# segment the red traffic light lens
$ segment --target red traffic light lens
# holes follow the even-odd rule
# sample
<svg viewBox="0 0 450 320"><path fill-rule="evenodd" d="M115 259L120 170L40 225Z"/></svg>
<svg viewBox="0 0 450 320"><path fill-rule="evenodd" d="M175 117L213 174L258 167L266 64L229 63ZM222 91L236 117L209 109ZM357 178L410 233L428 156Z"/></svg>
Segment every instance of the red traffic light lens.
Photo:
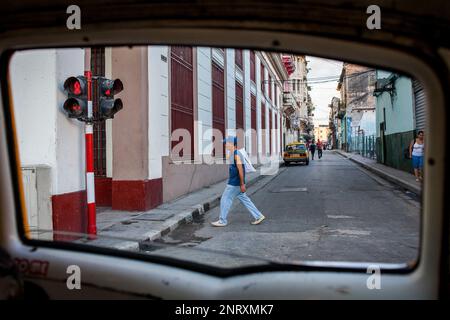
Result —
<svg viewBox="0 0 450 320"><path fill-rule="evenodd" d="M74 104L70 106L70 109L75 112L77 112L81 110L81 106L78 104Z"/></svg>
<svg viewBox="0 0 450 320"><path fill-rule="evenodd" d="M83 109L78 100L74 98L70 98L66 100L63 107L66 112L68 113L69 117L76 117L74 118L81 117L83 114Z"/></svg>
<svg viewBox="0 0 450 320"><path fill-rule="evenodd" d="M82 94L82 85L79 79L75 77L70 77L65 81L64 86L65 91L66 91L71 94L74 95L78 96Z"/></svg>
<svg viewBox="0 0 450 320"><path fill-rule="evenodd" d="M77 81L72 84L72 90L73 94L77 95L81 94L81 86L79 82L80 81Z"/></svg>

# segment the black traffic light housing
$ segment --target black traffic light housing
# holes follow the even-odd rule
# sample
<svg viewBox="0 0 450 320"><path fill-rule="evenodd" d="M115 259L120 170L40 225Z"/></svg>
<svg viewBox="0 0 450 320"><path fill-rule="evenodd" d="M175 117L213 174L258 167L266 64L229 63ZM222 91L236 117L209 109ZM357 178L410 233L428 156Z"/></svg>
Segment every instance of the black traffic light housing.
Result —
<svg viewBox="0 0 450 320"><path fill-rule="evenodd" d="M123 90L123 82L119 79L113 80L107 79L103 77L98 77L97 82L98 89L99 95L99 120L109 119L113 119L115 114L123 108L123 104L121 99L114 99L114 96Z"/></svg>
<svg viewBox="0 0 450 320"><path fill-rule="evenodd" d="M63 108L67 113L70 118L75 118L82 121L87 118L87 79L83 76L76 77L68 77L64 83L64 90L67 94L68 98L64 103Z"/></svg>

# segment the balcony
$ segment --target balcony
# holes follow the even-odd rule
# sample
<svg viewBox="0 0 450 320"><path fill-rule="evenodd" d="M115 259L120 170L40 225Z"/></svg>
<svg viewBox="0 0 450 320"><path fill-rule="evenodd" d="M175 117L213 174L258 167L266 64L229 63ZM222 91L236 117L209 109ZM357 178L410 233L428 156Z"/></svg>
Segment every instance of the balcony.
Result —
<svg viewBox="0 0 450 320"><path fill-rule="evenodd" d="M294 62L293 57L292 55L283 55L282 57L282 61L289 75L291 75L295 70L295 66Z"/></svg>
<svg viewBox="0 0 450 320"><path fill-rule="evenodd" d="M283 95L283 104L286 105L295 105L295 101L293 95L289 92L284 92Z"/></svg>
<svg viewBox="0 0 450 320"><path fill-rule="evenodd" d="M284 92L283 95L283 110L286 114L290 115L294 113L297 107L297 104L291 92Z"/></svg>

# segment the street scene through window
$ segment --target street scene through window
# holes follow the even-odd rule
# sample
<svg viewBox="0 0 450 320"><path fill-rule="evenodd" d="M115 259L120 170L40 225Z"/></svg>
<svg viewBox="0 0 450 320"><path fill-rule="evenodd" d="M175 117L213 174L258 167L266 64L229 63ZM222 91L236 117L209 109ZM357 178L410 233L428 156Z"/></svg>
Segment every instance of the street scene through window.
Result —
<svg viewBox="0 0 450 320"><path fill-rule="evenodd" d="M425 90L419 81L401 73L307 55L246 49L176 46L107 47L40 49L16 52L10 60L9 73L26 211L23 233L32 239L122 250L198 263L213 268L234 268L274 263L298 265L308 262L347 262L396 264L400 267L415 265L419 252L422 180L427 131Z"/></svg>

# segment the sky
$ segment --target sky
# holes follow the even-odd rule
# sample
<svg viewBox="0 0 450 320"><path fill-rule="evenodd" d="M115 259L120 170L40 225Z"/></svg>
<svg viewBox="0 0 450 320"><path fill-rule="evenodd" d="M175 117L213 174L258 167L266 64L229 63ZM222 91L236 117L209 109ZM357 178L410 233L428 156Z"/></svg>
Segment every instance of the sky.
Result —
<svg viewBox="0 0 450 320"><path fill-rule="evenodd" d="M315 107L314 114L314 125L324 124L328 124L329 108L328 106L331 102L333 96L339 97L340 95L336 89L338 82L336 79L328 82L316 84L310 82L319 77L332 77L339 78L342 68L342 62L338 61L320 58L311 56L307 56L306 59L308 62L307 68L310 68L309 72L307 76L309 86L311 86L311 90L310 94Z"/></svg>

